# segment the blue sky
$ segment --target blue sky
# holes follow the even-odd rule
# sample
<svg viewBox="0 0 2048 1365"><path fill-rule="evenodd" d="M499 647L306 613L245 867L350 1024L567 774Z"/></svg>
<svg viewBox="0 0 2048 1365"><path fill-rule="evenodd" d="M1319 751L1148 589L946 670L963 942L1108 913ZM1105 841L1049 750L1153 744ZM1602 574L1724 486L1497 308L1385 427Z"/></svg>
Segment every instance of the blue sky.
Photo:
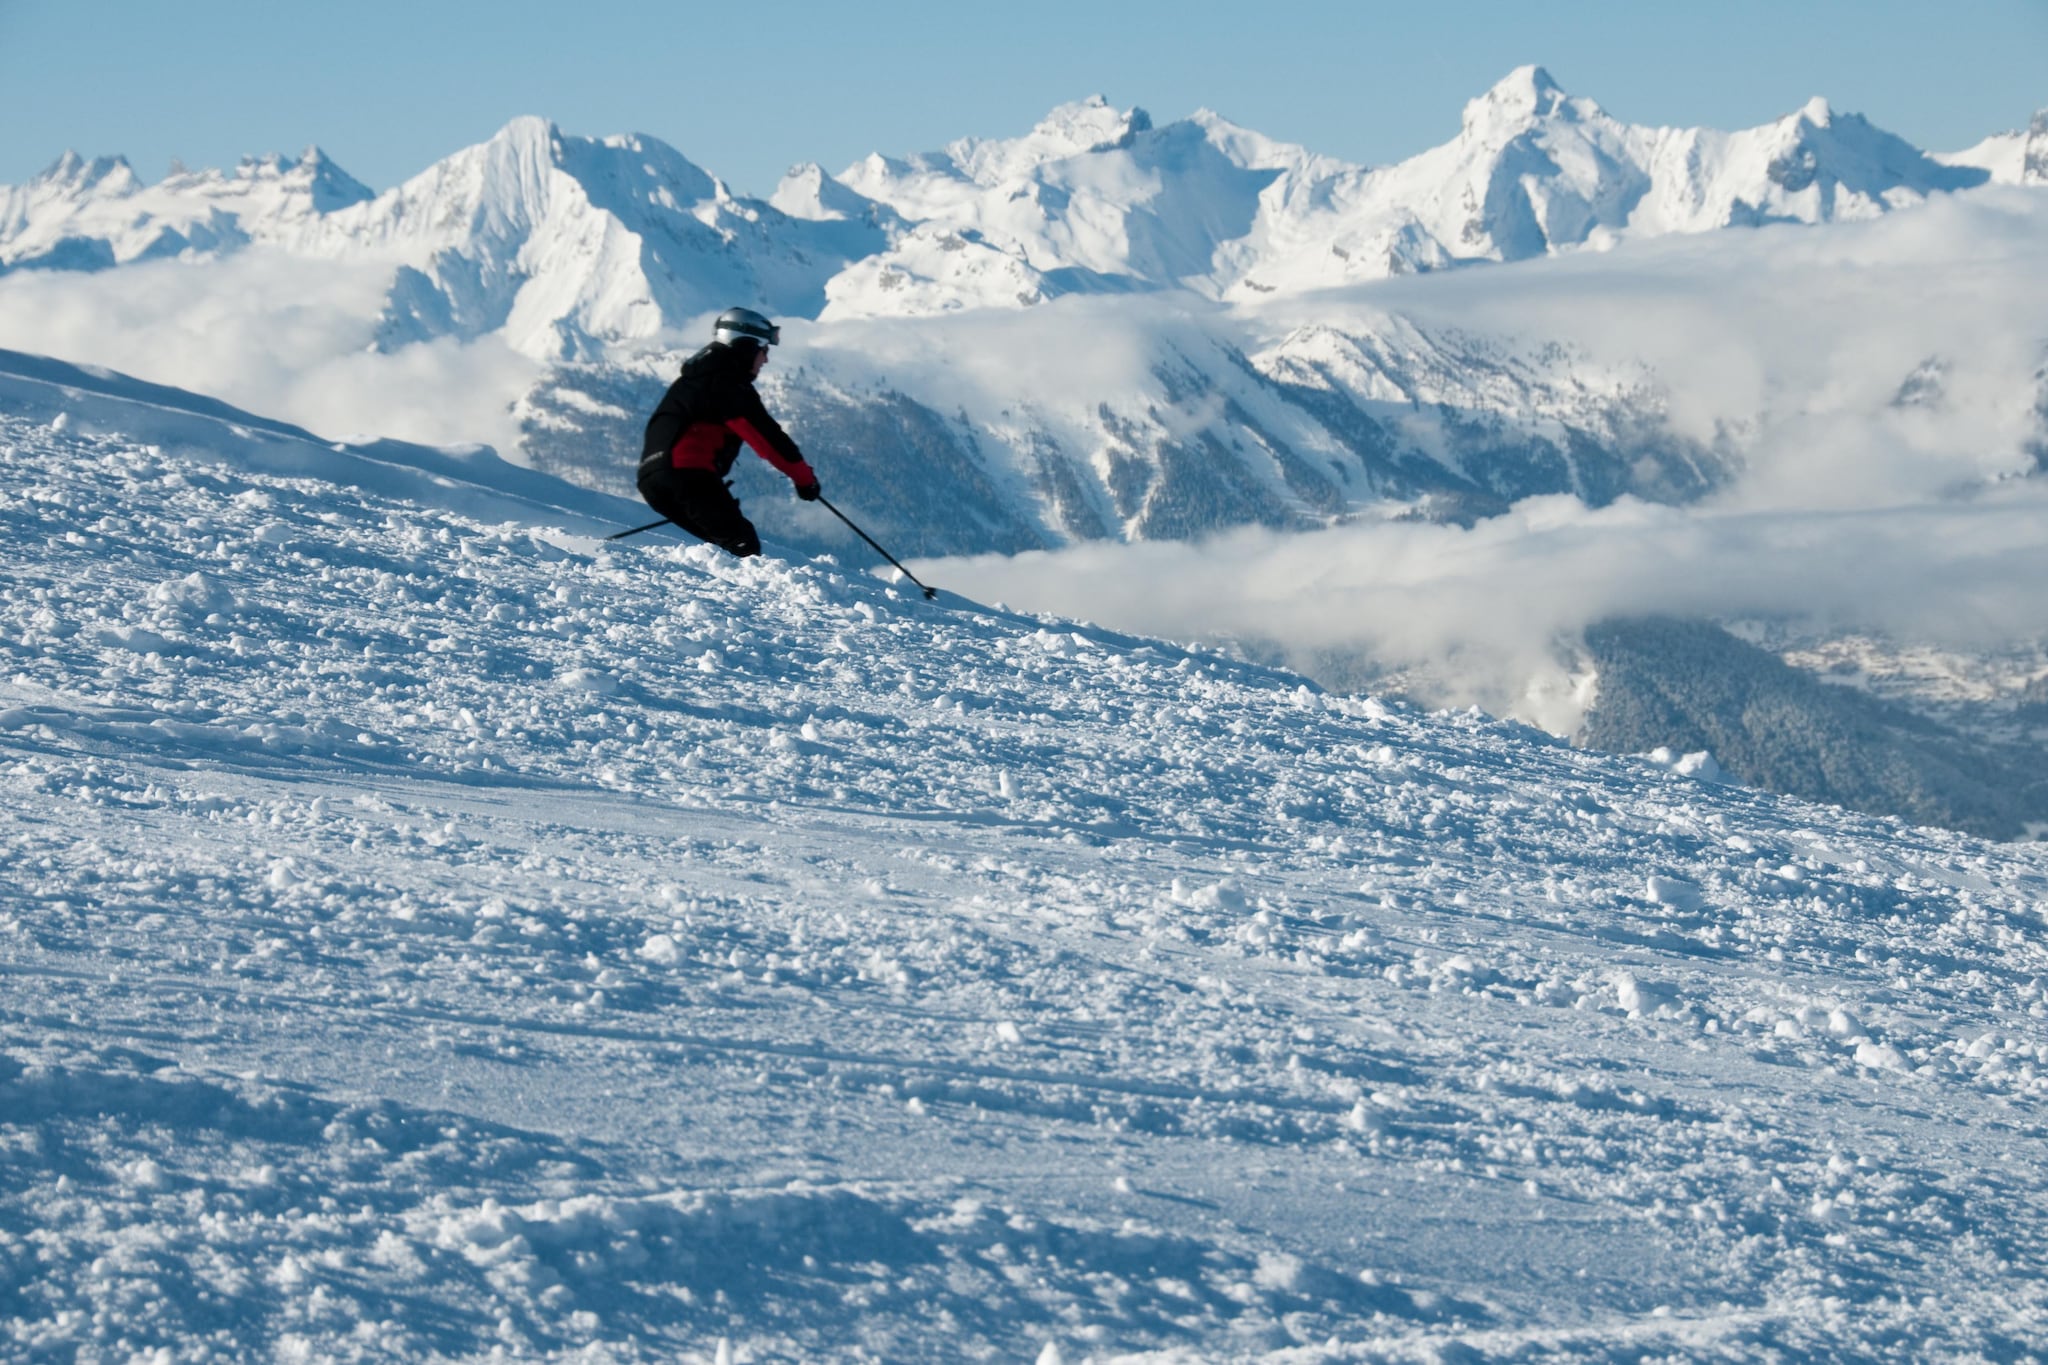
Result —
<svg viewBox="0 0 2048 1365"><path fill-rule="evenodd" d="M1244 0L1229 5L1147 0L988 5L969 0L832 3L792 0L644 3L639 0L502 0L486 6L428 0L353 0L345 6L299 6L271 0L0 0L0 185L24 181L65 150L126 154L146 180L159 177L174 156L197 168L317 143L372 188L384 189L524 113L543 114L574 133L645 132L661 138L742 192L766 195L789 164L816 159L834 172L866 153L928 150L960 136L1014 136L1055 104L1096 92L1167 121L1206 106L1260 132L1358 162L1395 161L1455 135L1462 104L1518 64L1540 62L1567 88L1631 122L1740 128L1789 112L1817 93L1932 150L1953 150L2024 122L2048 101L2048 0L1827 0L1540 4L1468 0L1456 6Z"/></svg>

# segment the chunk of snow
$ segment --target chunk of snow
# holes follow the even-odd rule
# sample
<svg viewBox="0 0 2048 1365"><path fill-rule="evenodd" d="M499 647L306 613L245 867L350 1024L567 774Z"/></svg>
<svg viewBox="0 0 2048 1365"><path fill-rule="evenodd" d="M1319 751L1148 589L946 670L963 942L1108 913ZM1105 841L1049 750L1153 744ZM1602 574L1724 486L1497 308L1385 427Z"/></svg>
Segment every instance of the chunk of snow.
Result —
<svg viewBox="0 0 2048 1365"><path fill-rule="evenodd" d="M1190 887L1183 879L1175 878L1171 884L1170 895L1174 903L1195 908L1235 910L1243 909L1246 903L1244 895L1235 882L1228 879L1206 886Z"/></svg>
<svg viewBox="0 0 2048 1365"><path fill-rule="evenodd" d="M1692 883L1678 878L1660 875L1650 875L1646 882L1646 896L1651 902L1668 906L1675 910L1690 912L1700 910L1705 902L1700 889Z"/></svg>
<svg viewBox="0 0 2048 1365"><path fill-rule="evenodd" d="M1660 747L1645 756L1647 760L1678 775L1696 778L1700 781L1719 784L1727 781L1727 775L1709 751L1698 751L1680 754L1667 747Z"/></svg>
<svg viewBox="0 0 2048 1365"><path fill-rule="evenodd" d="M682 959L682 950L674 938L667 934L655 934L646 939L637 952L641 958L659 965L672 966Z"/></svg>
<svg viewBox="0 0 2048 1365"><path fill-rule="evenodd" d="M1856 1046L1855 1060L1858 1065L1876 1070L1903 1072L1911 1069L1907 1059L1894 1047L1888 1044L1881 1044L1867 1039Z"/></svg>
<svg viewBox="0 0 2048 1365"><path fill-rule="evenodd" d="M1260 1252L1253 1282L1260 1287L1271 1291L1290 1292L1299 1290L1304 1280L1304 1265L1299 1257L1285 1253Z"/></svg>
<svg viewBox="0 0 2048 1365"><path fill-rule="evenodd" d="M1676 988L1669 985L1643 981L1629 971L1615 973L1611 980L1619 1006L1631 1014L1651 1014L1673 1007L1677 998Z"/></svg>
<svg viewBox="0 0 2048 1365"><path fill-rule="evenodd" d="M602 671L579 666L567 669L557 674L556 681L569 690L602 696L616 695L620 686L616 678Z"/></svg>

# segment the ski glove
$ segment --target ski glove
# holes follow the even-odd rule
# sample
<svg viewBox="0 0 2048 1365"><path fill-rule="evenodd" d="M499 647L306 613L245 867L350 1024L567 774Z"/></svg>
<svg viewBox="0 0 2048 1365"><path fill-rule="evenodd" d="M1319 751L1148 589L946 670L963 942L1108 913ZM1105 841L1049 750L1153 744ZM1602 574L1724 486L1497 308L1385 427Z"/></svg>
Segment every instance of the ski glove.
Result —
<svg viewBox="0 0 2048 1365"><path fill-rule="evenodd" d="M805 501L816 501L821 495L821 485L815 479L808 483L797 486L796 491L798 497Z"/></svg>

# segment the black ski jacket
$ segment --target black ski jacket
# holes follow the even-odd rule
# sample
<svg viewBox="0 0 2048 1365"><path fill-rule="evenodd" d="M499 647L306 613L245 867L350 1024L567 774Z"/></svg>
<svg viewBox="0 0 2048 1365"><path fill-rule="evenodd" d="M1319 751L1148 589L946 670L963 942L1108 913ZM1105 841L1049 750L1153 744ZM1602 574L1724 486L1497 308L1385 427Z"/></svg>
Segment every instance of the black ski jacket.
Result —
<svg viewBox="0 0 2048 1365"><path fill-rule="evenodd" d="M710 471L722 477L729 473L743 441L801 489L818 481L796 444L768 413L751 380L752 357L744 348L712 343L689 358L647 424L642 461L666 453L673 469Z"/></svg>

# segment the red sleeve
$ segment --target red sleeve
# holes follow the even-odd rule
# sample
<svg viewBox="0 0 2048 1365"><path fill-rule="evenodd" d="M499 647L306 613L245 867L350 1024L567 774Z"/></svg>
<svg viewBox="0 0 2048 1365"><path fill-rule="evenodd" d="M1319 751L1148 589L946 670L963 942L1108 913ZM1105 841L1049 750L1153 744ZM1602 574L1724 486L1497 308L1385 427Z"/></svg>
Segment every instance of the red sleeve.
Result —
<svg viewBox="0 0 2048 1365"><path fill-rule="evenodd" d="M738 435L762 458L789 477L799 487L816 482L815 474L794 442L766 411L757 394L749 388L743 411L727 420L726 426Z"/></svg>
<svg viewBox="0 0 2048 1365"><path fill-rule="evenodd" d="M779 450L763 433L744 417L734 417L727 422L727 426L741 437L757 454L801 486L815 481L814 471L800 455L792 459Z"/></svg>

